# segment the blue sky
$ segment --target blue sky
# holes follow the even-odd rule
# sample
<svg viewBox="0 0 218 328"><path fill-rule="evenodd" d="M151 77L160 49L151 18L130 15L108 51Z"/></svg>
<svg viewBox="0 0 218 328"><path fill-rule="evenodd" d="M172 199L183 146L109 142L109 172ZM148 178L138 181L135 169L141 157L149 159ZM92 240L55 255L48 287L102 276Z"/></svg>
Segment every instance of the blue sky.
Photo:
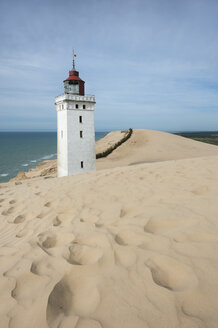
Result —
<svg viewBox="0 0 218 328"><path fill-rule="evenodd" d="M76 65L81 77L86 81L86 94L96 94L95 126L97 131L123 129L131 127L169 131L218 130L218 1L214 0L125 0L52 0L6 1L0 0L0 131L7 130L52 131L56 130L56 113L53 99L63 92L63 81L67 76L72 64L72 46L78 55Z"/></svg>

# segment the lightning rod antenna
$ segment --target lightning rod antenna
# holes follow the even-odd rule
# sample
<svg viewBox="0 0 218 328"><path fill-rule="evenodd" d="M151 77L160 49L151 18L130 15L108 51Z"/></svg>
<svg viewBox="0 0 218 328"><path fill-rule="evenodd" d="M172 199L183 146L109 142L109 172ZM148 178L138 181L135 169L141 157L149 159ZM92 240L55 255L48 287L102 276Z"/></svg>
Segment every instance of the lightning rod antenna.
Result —
<svg viewBox="0 0 218 328"><path fill-rule="evenodd" d="M73 51L73 71L75 71L75 60L76 54L74 52L74 48Z"/></svg>

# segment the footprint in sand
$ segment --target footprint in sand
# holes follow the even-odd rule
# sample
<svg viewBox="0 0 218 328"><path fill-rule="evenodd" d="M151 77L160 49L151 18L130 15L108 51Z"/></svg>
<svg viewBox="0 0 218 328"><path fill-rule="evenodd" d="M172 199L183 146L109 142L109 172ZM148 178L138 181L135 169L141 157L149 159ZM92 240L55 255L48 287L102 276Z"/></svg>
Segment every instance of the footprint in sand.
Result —
<svg viewBox="0 0 218 328"><path fill-rule="evenodd" d="M111 247L111 245L108 238L104 233L94 232L89 235L85 237L80 239L74 240L74 244L90 246L91 247L98 247L101 249L107 249Z"/></svg>
<svg viewBox="0 0 218 328"><path fill-rule="evenodd" d="M51 202L48 202L43 205L46 207L51 207Z"/></svg>
<svg viewBox="0 0 218 328"><path fill-rule="evenodd" d="M14 209L14 207L10 207L7 211L8 215L9 214L13 213Z"/></svg>
<svg viewBox="0 0 218 328"><path fill-rule="evenodd" d="M87 222L96 223L99 219L99 217L95 215L90 215L92 216L86 216L81 218L80 221L81 222Z"/></svg>
<svg viewBox="0 0 218 328"><path fill-rule="evenodd" d="M92 280L85 278L81 276L79 277L75 276L74 271L73 271L63 277L54 287L52 291L49 296L48 300L47 311L46 316L49 327L53 328L57 327L57 321L59 327L63 326L62 323L69 317L73 316L77 316L86 317L90 315L95 311L98 306L100 302L100 296L99 292L97 288L94 284ZM73 327L72 324L68 327ZM97 328L98 326L92 326Z"/></svg>
<svg viewBox="0 0 218 328"><path fill-rule="evenodd" d="M122 208L120 211L120 218L124 217L126 214L127 213L125 209Z"/></svg>
<svg viewBox="0 0 218 328"><path fill-rule="evenodd" d="M137 210L137 208L121 208L119 217L122 218L126 216L131 213L131 214L134 213L134 215Z"/></svg>
<svg viewBox="0 0 218 328"><path fill-rule="evenodd" d="M9 201L9 204L15 204L16 202L16 200L13 200Z"/></svg>
<svg viewBox="0 0 218 328"><path fill-rule="evenodd" d="M37 218L42 219L47 216L50 212L49 210L41 212L38 216L37 214Z"/></svg>
<svg viewBox="0 0 218 328"><path fill-rule="evenodd" d="M21 223L25 221L25 216L23 215L19 215L15 218L14 223L17 224Z"/></svg>
<svg viewBox="0 0 218 328"><path fill-rule="evenodd" d="M62 223L60 219L59 220L58 215L53 221L53 226L58 226Z"/></svg>
<svg viewBox="0 0 218 328"><path fill-rule="evenodd" d="M62 265L60 261L60 259L61 258L44 256L38 260L33 261L29 271L36 275L43 276L53 277L54 272L58 272L60 267L62 267Z"/></svg>
<svg viewBox="0 0 218 328"><path fill-rule="evenodd" d="M144 228L145 232L147 232L155 234L162 234L167 233L178 230L179 229L188 227L194 225L196 222L196 220L191 219L175 218L173 219L150 219Z"/></svg>
<svg viewBox="0 0 218 328"><path fill-rule="evenodd" d="M66 259L70 264L85 265L93 264L100 260L101 259L103 255L103 251L102 249L98 247L82 245L78 244L75 243L69 247L69 254L66 258Z"/></svg>
<svg viewBox="0 0 218 328"><path fill-rule="evenodd" d="M196 195L201 195L205 194L209 192L209 190L208 186L202 186L198 187L192 190L191 192Z"/></svg>
<svg viewBox="0 0 218 328"><path fill-rule="evenodd" d="M173 291L182 291L196 287L198 283L198 280L192 269L185 264L178 261L170 257L166 256L158 256L158 255L149 258L144 264L151 270L151 274L154 282L158 285Z"/></svg>
<svg viewBox="0 0 218 328"><path fill-rule="evenodd" d="M74 240L75 236L71 233L63 233L59 235L57 235L49 231L47 231L39 234L38 237L39 245L44 249L48 249L53 248L57 246L66 245L70 243Z"/></svg>
<svg viewBox="0 0 218 328"><path fill-rule="evenodd" d="M2 215L6 216L12 213L13 213L14 209L14 207L13 207L9 208L9 209L2 212Z"/></svg>
<svg viewBox="0 0 218 328"><path fill-rule="evenodd" d="M46 215L44 213L40 213L40 214L36 216L36 218L41 219Z"/></svg>
<svg viewBox="0 0 218 328"><path fill-rule="evenodd" d="M46 233L42 233L38 235L39 244L43 247L41 248L46 248L46 249L50 248L55 247L56 243L56 235L52 233L50 233L44 232Z"/></svg>
<svg viewBox="0 0 218 328"><path fill-rule="evenodd" d="M138 246L146 243L147 239L145 235L146 234L144 234L130 230L123 230L119 232L118 232L116 236L115 235L115 240L119 245L128 246Z"/></svg>
<svg viewBox="0 0 218 328"><path fill-rule="evenodd" d="M30 234L32 232L30 231L25 229L20 231L16 234L17 239L18 238L22 238Z"/></svg>
<svg viewBox="0 0 218 328"><path fill-rule="evenodd" d="M0 199L0 203L2 203L4 200L5 199Z"/></svg>
<svg viewBox="0 0 218 328"><path fill-rule="evenodd" d="M95 227L97 228L101 228L105 225L102 223L95 223Z"/></svg>

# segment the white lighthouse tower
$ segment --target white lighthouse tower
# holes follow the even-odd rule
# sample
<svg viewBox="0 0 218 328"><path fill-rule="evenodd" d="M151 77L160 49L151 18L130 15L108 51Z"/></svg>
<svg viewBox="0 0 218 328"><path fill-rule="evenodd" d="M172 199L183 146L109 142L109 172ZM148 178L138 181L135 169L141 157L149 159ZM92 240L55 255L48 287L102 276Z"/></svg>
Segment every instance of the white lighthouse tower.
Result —
<svg viewBox="0 0 218 328"><path fill-rule="evenodd" d="M75 62L74 58L75 56L73 53L73 69L69 71L69 77L64 82L64 94L55 98L55 102L57 113L57 136L58 148L57 152L58 162L58 177L72 175L96 170L95 138L94 121L94 115L95 97L86 95L85 96L84 87L85 82L79 77L79 72L75 70Z"/></svg>

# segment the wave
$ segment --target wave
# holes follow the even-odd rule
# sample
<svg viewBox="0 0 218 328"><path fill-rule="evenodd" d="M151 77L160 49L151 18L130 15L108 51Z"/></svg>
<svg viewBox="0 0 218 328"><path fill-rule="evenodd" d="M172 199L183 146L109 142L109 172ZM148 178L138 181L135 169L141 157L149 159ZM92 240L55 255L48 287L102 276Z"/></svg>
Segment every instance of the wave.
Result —
<svg viewBox="0 0 218 328"><path fill-rule="evenodd" d="M28 163L20 164L22 167L29 167L27 166L33 167L34 165L35 163L35 165L39 162L44 160L48 160L54 158L57 154L58 153L55 153L47 155L35 160L29 160ZM9 176L9 173L1 173L0 176L1 178Z"/></svg>
<svg viewBox="0 0 218 328"><path fill-rule="evenodd" d="M42 157L36 160L30 160L29 163L21 164L23 167L26 167L34 163L37 163L44 160L48 160L51 159L57 155L57 153L52 153L54 154L50 154Z"/></svg>
<svg viewBox="0 0 218 328"><path fill-rule="evenodd" d="M46 160L50 159L58 154L55 154L57 153L53 154L47 155L41 158L41 160Z"/></svg>

